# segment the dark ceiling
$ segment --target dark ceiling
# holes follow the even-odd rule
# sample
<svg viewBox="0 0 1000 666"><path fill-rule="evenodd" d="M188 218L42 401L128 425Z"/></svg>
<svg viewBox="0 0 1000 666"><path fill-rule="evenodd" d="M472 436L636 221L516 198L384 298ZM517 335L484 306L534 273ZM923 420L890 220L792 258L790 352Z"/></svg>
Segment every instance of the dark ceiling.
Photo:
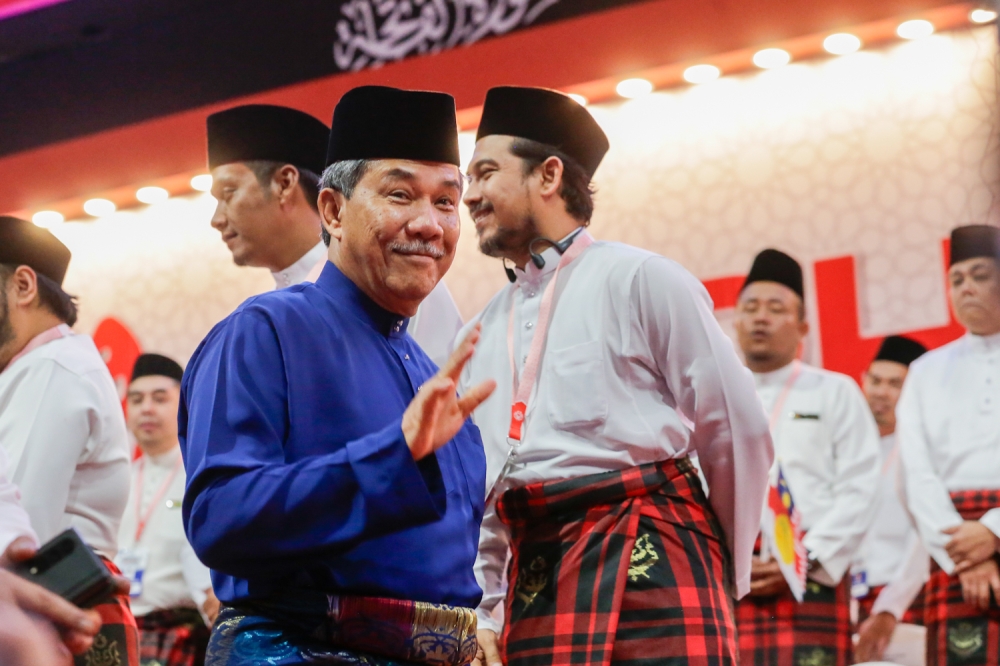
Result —
<svg viewBox="0 0 1000 666"><path fill-rule="evenodd" d="M344 71L335 61L333 47L338 24L344 22L345 11L353 11L360 22L364 10L391 12L378 18L380 36L414 26L415 15L425 18L420 31L450 30L453 37L459 11L468 17L529 15L512 29L549 22L640 0L298 0L283 2L264 0L73 0L0 21L0 156L104 130ZM450 25L430 24L435 12ZM391 25L393 11L407 19Z"/></svg>

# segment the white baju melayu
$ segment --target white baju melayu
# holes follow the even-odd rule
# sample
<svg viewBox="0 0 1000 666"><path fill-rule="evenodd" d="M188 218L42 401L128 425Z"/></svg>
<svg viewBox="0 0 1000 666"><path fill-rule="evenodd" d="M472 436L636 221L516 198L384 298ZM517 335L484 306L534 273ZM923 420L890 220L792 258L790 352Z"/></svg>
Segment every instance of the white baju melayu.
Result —
<svg viewBox="0 0 1000 666"><path fill-rule="evenodd" d="M142 578L141 593L131 598L131 607L137 618L158 610L180 608L200 608L205 598L205 590L211 587L209 569L199 562L186 538L181 509L186 479L180 448L176 448L159 456L145 454L133 464L133 483L119 533L119 545L122 553L142 552L145 565ZM140 522L144 526L139 533Z"/></svg>
<svg viewBox="0 0 1000 666"><path fill-rule="evenodd" d="M776 416L773 435L776 460L780 465L800 517L802 529L807 532L802 544L822 567L813 571L811 577L819 583L834 587L842 580L875 516L874 507L878 480L879 440L878 430L866 401L857 384L845 375L811 367L796 361L776 371L754 375L763 406L769 414L778 406L782 412ZM801 372L785 394L797 366ZM783 393L786 397L782 405L775 405Z"/></svg>
<svg viewBox="0 0 1000 666"><path fill-rule="evenodd" d="M21 537L27 537L37 549L39 544L37 536L31 526L29 517L21 505L20 492L17 486L8 479L9 463L4 449L0 446L0 555L2 555L13 541Z"/></svg>
<svg viewBox="0 0 1000 666"><path fill-rule="evenodd" d="M911 364L897 407L897 432L905 477L908 508L915 520L925 547L945 572L952 574L954 564L944 549L950 538L942 529L959 525L962 521L951 500L949 492L963 490L988 490L1000 488L1000 334L985 337L968 334L959 339L925 354ZM1000 536L1000 507L987 512L979 521Z"/></svg>
<svg viewBox="0 0 1000 666"><path fill-rule="evenodd" d="M440 281L420 305L417 312L409 321L407 330L410 335L439 367L444 365L448 358L457 335L463 325L461 314L444 281ZM328 260L327 247L321 242L301 260L293 266L297 267L308 258L313 262L310 269L301 274L300 278L289 284L278 284L278 289L305 281L316 282ZM288 269L289 279L299 276L299 269Z"/></svg>
<svg viewBox="0 0 1000 666"><path fill-rule="evenodd" d="M876 506L876 517L863 541L860 558L854 572L863 572L866 584L871 588L884 586L873 604L871 615L887 611L900 620L921 590L929 574L929 558L909 515L902 502L901 473L898 444L894 433L880 439L880 461Z"/></svg>
<svg viewBox="0 0 1000 666"><path fill-rule="evenodd" d="M317 265L321 267L326 262L328 254L328 247L321 241L312 248L296 262L282 271L272 272L272 276L275 281L275 289L281 289L307 281L315 281L315 277L318 277L319 270L314 277L310 277Z"/></svg>
<svg viewBox="0 0 1000 666"><path fill-rule="evenodd" d="M11 480L20 487L23 505L40 540L46 542L68 527L75 527L82 539L103 556L111 560L117 552L117 535L129 490L129 444L121 405L113 380L98 350L88 336L74 334L66 327L62 336L40 345L12 361L0 374L0 443L10 460Z"/></svg>
<svg viewBox="0 0 1000 666"><path fill-rule="evenodd" d="M724 530L735 569L738 596L749 590L750 557L757 532L772 453L766 417L754 392L752 378L714 318L711 300L701 283L676 263L656 254L618 243L595 242L561 272L538 376L528 406L522 440L512 458L512 467L494 492L539 481L572 478L696 454L708 480L710 502ZM545 267L516 270L517 281L501 290L469 325L482 321L482 337L460 380L460 391L492 377L499 383L494 395L476 410L474 419L481 431L487 455L487 489L493 487L508 457L513 381L507 345L508 320L513 315L513 352L520 375L537 325L542 296L560 260L553 248L544 251ZM480 628L499 630L506 585L504 574L510 536L489 502L483 521L475 575L485 594L479 608Z"/></svg>

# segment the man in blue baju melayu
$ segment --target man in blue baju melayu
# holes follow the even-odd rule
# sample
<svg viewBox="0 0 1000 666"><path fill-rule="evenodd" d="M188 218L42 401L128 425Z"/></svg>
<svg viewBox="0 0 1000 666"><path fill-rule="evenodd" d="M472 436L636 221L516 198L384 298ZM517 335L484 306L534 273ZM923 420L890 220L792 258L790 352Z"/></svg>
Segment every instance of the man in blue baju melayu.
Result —
<svg viewBox="0 0 1000 666"><path fill-rule="evenodd" d="M318 280L250 298L208 334L190 361L183 382L179 426L188 479L183 511L187 534L197 554L212 569L215 590L223 605L208 648L208 666L263 664L468 664L475 653L475 609L482 595L473 573L485 492L485 458L479 432L467 417L496 386L488 381L458 397L455 384L479 337L474 330L439 371L407 333L407 320L451 265L459 233L458 207L462 194L454 100L448 95L369 86L347 92L336 107L318 204L330 258Z"/></svg>

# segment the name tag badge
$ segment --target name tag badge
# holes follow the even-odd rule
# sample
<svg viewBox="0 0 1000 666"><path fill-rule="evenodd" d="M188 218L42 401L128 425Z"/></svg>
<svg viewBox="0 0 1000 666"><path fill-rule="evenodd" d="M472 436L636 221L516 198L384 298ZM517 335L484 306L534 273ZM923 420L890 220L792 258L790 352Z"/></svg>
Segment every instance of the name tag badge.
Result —
<svg viewBox="0 0 1000 666"><path fill-rule="evenodd" d="M820 420L820 415L817 413L808 413L792 412L792 420L813 420L817 421Z"/></svg>
<svg viewBox="0 0 1000 666"><path fill-rule="evenodd" d="M870 589L867 583L867 571L862 571L851 574L851 594L853 598L858 599L865 597L869 593Z"/></svg>
<svg viewBox="0 0 1000 666"><path fill-rule="evenodd" d="M130 581L130 589L129 594L131 598L137 598L142 594L144 574L149 562L149 550L140 546L132 549L120 549L115 559L115 563L121 571L123 576Z"/></svg>

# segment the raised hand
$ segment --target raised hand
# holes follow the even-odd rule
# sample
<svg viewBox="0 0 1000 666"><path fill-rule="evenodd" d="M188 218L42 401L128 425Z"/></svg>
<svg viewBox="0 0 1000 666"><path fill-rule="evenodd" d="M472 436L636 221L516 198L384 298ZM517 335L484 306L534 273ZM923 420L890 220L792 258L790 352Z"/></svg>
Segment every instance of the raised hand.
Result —
<svg viewBox="0 0 1000 666"><path fill-rule="evenodd" d="M474 387L460 397L456 394L456 387L463 368L473 354L480 335L481 325L477 324L463 342L456 348L443 368L430 380L421 387L403 415L402 424L403 434L415 460L420 460L443 446L455 436L471 413L492 394L496 386L496 381L488 380Z"/></svg>

